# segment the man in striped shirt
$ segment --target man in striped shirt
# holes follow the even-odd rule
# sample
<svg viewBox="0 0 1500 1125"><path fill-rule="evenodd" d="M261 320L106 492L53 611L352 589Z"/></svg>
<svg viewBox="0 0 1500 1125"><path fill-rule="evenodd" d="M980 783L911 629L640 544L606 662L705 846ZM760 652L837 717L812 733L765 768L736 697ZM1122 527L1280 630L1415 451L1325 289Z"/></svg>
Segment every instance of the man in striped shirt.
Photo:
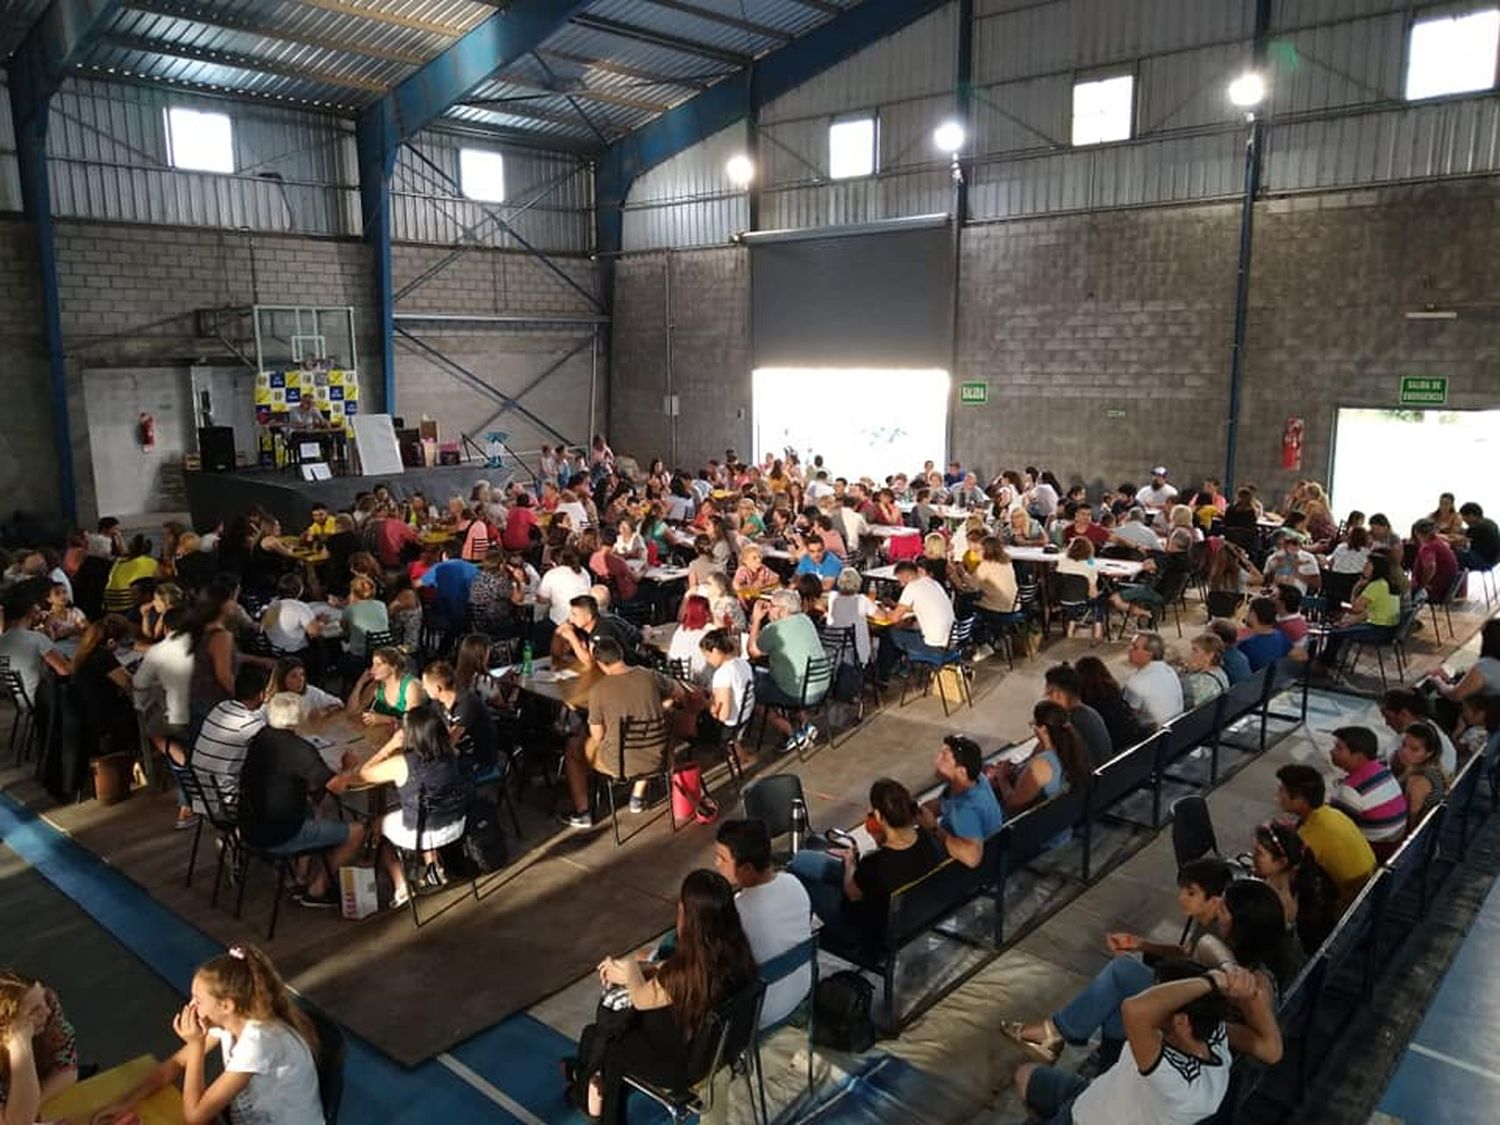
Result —
<svg viewBox="0 0 1500 1125"><path fill-rule="evenodd" d="M1401 785L1378 757L1378 739L1374 732L1365 727L1352 726L1335 729L1331 762L1346 775L1336 783L1329 803L1347 813L1359 828L1378 858L1383 860L1393 853L1405 834L1408 814L1407 802Z"/></svg>
<svg viewBox="0 0 1500 1125"><path fill-rule="evenodd" d="M263 667L247 664L240 668L235 678L235 698L218 703L207 716L192 751L191 765L202 782L208 799L212 802L216 793L228 802L237 798L241 771L250 742L267 723L263 708L268 677Z"/></svg>

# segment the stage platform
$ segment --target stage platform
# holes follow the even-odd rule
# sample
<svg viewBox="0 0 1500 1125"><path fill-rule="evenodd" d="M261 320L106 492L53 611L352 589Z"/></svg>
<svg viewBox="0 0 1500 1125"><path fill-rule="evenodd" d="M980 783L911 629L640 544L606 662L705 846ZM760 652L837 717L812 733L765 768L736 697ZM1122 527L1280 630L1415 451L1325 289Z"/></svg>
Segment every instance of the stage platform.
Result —
<svg viewBox="0 0 1500 1125"><path fill-rule="evenodd" d="M258 503L274 514L287 530L298 531L308 524L313 504L320 501L334 511L351 507L356 496L384 483L399 497L418 490L440 508L454 493L467 499L476 481L484 480L501 487L513 474L513 468L491 469L478 461L457 466L408 469L398 474L335 477L327 481L303 482L296 467L280 470L250 470L226 473L192 472L184 474L193 528L203 532L244 512L253 503Z"/></svg>

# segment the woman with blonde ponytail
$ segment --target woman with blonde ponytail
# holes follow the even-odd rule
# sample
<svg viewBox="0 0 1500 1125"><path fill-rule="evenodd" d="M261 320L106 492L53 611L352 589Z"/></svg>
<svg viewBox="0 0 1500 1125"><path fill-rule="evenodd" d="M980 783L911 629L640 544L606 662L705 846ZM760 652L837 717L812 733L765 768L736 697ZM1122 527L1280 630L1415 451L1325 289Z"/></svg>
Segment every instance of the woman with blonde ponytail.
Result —
<svg viewBox="0 0 1500 1125"><path fill-rule="evenodd" d="M202 965L193 978L190 1001L173 1021L173 1028L185 1046L158 1067L119 1104L94 1116L93 1125L107 1125L160 1088L182 1077L185 1125L209 1125L226 1112L235 1125L324 1125L317 1068L318 1038L311 1020L295 1003L268 956L252 946L236 946ZM223 1073L210 1084L205 1084L205 1055L216 1046L223 1051Z"/></svg>

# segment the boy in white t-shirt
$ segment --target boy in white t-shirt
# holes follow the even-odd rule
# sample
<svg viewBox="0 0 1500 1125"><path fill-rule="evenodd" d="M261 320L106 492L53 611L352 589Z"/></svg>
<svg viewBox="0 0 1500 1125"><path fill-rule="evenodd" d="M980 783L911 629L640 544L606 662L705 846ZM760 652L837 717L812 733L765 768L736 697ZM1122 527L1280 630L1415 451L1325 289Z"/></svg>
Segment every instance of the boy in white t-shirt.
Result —
<svg viewBox="0 0 1500 1125"><path fill-rule="evenodd" d="M811 903L803 883L790 873L775 871L771 864L771 846L767 826L760 820L728 820L719 827L715 848L715 868L737 889L736 900L737 911L757 965L763 967L811 938ZM759 1025L764 1028L780 1023L793 1013L808 995L811 987L811 961L767 984Z"/></svg>
<svg viewBox="0 0 1500 1125"><path fill-rule="evenodd" d="M954 619L953 603L942 585L927 575L908 559L895 566L895 575L902 588L897 605L889 615L891 624L880 647L877 659L877 680L887 681L902 654L935 659L946 651ZM909 619L915 620L916 629L900 627Z"/></svg>
<svg viewBox="0 0 1500 1125"><path fill-rule="evenodd" d="M1283 1043L1266 986L1254 972L1236 967L1204 971L1189 962L1171 961L1158 970L1158 984L1126 1000L1121 1009L1129 1048L1110 1069L1091 1082L1055 1067L1024 1064L1015 1072L1015 1088L1030 1110L1046 1122L1066 1122L1075 1125L1193 1125L1217 1112L1230 1082L1231 1050L1250 1055L1268 1066L1280 1061ZM1237 1009L1244 1023L1225 1024L1230 1008Z"/></svg>

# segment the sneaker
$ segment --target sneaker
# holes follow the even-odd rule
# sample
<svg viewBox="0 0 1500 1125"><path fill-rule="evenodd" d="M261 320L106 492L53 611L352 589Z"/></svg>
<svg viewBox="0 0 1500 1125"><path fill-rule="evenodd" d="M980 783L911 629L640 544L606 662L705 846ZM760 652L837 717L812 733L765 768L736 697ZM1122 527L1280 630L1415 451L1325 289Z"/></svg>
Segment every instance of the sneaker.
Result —
<svg viewBox="0 0 1500 1125"><path fill-rule="evenodd" d="M406 907L410 900L410 891L406 890L392 895L388 909L395 911L400 910Z"/></svg>
<svg viewBox="0 0 1500 1125"><path fill-rule="evenodd" d="M820 732L817 727L811 723L801 729L803 747L817 743Z"/></svg>
<svg viewBox="0 0 1500 1125"><path fill-rule="evenodd" d="M786 754L799 751L805 747L807 741L804 731L800 729L792 732L779 749L779 753Z"/></svg>
<svg viewBox="0 0 1500 1125"><path fill-rule="evenodd" d="M628 808L629 813L638 815L646 813L647 805L645 798L637 796L630 796Z"/></svg>
<svg viewBox="0 0 1500 1125"><path fill-rule="evenodd" d="M340 903L339 897L331 890L327 891L321 895L313 895L304 890L302 893L293 896L295 902L305 907L320 909L335 909L339 907Z"/></svg>
<svg viewBox="0 0 1500 1125"><path fill-rule="evenodd" d="M188 810L179 808L179 814L174 825L174 830L184 830L191 829L197 826L199 822L199 815Z"/></svg>
<svg viewBox="0 0 1500 1125"><path fill-rule="evenodd" d="M568 814L559 814L558 820L565 828L583 830L593 828L593 820L588 812Z"/></svg>
<svg viewBox="0 0 1500 1125"><path fill-rule="evenodd" d="M974 662L981 662L990 658L995 655L995 649L989 643L982 643L975 647L973 658Z"/></svg>

